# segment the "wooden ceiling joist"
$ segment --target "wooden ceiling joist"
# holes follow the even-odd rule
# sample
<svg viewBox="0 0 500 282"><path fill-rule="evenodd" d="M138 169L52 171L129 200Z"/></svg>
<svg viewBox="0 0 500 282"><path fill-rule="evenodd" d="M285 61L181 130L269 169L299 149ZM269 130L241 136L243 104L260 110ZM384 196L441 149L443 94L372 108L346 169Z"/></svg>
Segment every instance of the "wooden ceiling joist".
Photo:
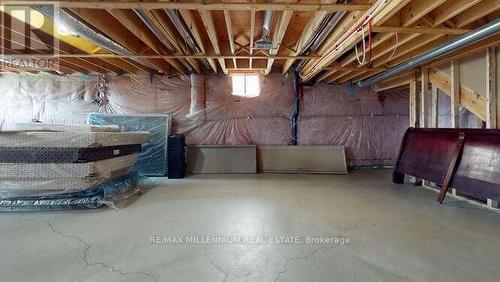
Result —
<svg viewBox="0 0 500 282"><path fill-rule="evenodd" d="M232 27L230 12L231 11L225 10L223 11L224 15L225 21L228 37L228 39L230 46L231 54L234 55L235 55L235 46L233 34ZM233 58L233 62L234 68L238 69L237 68L237 62L235 58Z"/></svg>
<svg viewBox="0 0 500 282"><path fill-rule="evenodd" d="M361 33L357 31L359 26L360 26L365 22L367 18L372 17L371 24L374 26L383 24L391 17L406 5L411 0L379 0L362 16L353 22L348 23L349 28L347 35L341 34L334 44L331 45L327 52L325 52L322 58L315 60L307 67L303 71L301 75L305 81L307 81L316 75L320 71L353 47L361 38ZM368 29L368 26L365 26L364 29Z"/></svg>
<svg viewBox="0 0 500 282"><path fill-rule="evenodd" d="M196 23L193 13L193 11L189 10L180 10L179 12L186 25L190 31L199 48L200 48L201 54L205 54L207 53L206 49L206 45L202 39L200 30ZM212 58L208 58L206 59L212 70L216 73L217 73L217 65L214 59Z"/></svg>
<svg viewBox="0 0 500 282"><path fill-rule="evenodd" d="M65 42L57 48L57 57L68 72L105 73L155 73L162 72L186 74L205 71L209 68L215 72L221 70L226 74L241 68L244 72L251 69L268 74L278 68L285 74L297 60L305 60L300 75L306 81L316 77L316 81L343 83L352 83L379 73L392 66L402 63L458 36L494 20L500 13L500 0L372 0L343 2L334 0L316 0L298 1L294 0L254 1L228 0L201 1L195 0L178 1L164 0L112 0L108 1L96 0L39 1L3 0L2 4L27 4L31 5L54 3L77 16L96 30L124 47L127 51L115 55L83 37L62 36L47 26L37 32L46 32L41 36L42 42L50 42L53 37ZM275 47L269 51L253 49L254 41L258 37L264 10L273 10L275 15L270 36ZM310 41L322 28L325 19L338 11L343 11L342 16L334 28L316 50L303 54ZM353 46L361 46L361 36L367 37L371 30L370 60L359 63ZM465 48L464 53L468 54L497 43L495 39L490 38L481 45L473 44L473 49ZM457 53L436 60L433 64L461 55ZM15 54L20 58L26 58L31 54Z"/></svg>
<svg viewBox="0 0 500 282"><path fill-rule="evenodd" d="M295 46L295 52L293 52L294 55L298 55L305 51L306 44L311 40L313 36L319 32L319 27L322 22L329 13L324 11L318 11L320 12L315 12L308 22L301 34ZM286 73L296 60L294 59L289 59L285 61L282 69L282 73Z"/></svg>
<svg viewBox="0 0 500 282"><path fill-rule="evenodd" d="M376 26L372 28L372 32L383 33L407 33L430 34L463 34L470 31L469 29L446 28L432 28L420 26L414 27L405 27L385 26Z"/></svg>
<svg viewBox="0 0 500 282"><path fill-rule="evenodd" d="M293 11L292 11L286 10L288 11L283 11L280 16L278 23L275 27L273 34L273 49L270 50L269 53L271 56L277 54L281 46L282 41L285 34L291 18L293 14ZM274 61L274 59L269 59L267 65L267 67L264 73L266 75L268 75L271 71Z"/></svg>
<svg viewBox="0 0 500 282"><path fill-rule="evenodd" d="M109 0L105 1L97 0L87 0L80 1L76 0L66 1L42 0L2 0L3 4L36 5L51 3L56 4L62 8L107 9L142 9L146 10L161 9L192 10L206 11L223 10L246 11L244 10L266 11L264 10L283 11L289 10L294 11L314 12L319 11L363 11L370 8L371 4L331 4L318 2L316 3L288 3L284 1L281 3L243 3L215 2L209 3L193 1L194 2L173 2L160 0L155 2L151 1Z"/></svg>
<svg viewBox="0 0 500 282"><path fill-rule="evenodd" d="M113 17L104 10L90 9L72 9L72 11L89 24L101 31L135 54L148 54L152 55L157 53L152 50L134 34L125 28L124 26L119 23L112 21ZM168 68L168 64L164 60L156 59L146 59L158 72L166 72Z"/></svg>
<svg viewBox="0 0 500 282"><path fill-rule="evenodd" d="M212 14L211 11L205 10L200 10L199 12L209 38L215 53L215 54L220 55L221 53L218 38L215 27ZM218 58L218 61L221 68L227 76L228 72L225 65L225 60L222 58Z"/></svg>

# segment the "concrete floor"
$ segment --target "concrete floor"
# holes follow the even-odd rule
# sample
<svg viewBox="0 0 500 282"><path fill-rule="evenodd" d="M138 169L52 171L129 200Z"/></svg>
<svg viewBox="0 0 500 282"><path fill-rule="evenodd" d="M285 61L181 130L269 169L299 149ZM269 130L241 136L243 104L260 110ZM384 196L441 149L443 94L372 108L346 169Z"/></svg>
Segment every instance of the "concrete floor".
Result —
<svg viewBox="0 0 500 282"><path fill-rule="evenodd" d="M308 175L264 175L196 176L180 181L167 181L138 198L123 209L103 209L92 211L69 212L0 214L0 272L2 281L385 281L500 281L500 214L457 200L449 199L441 206L434 202L436 193L409 185L399 186L390 183L391 170L360 170L345 176ZM186 244L151 244L151 236L180 236L184 235L285 236L347 236L352 241L345 245L323 244Z"/></svg>

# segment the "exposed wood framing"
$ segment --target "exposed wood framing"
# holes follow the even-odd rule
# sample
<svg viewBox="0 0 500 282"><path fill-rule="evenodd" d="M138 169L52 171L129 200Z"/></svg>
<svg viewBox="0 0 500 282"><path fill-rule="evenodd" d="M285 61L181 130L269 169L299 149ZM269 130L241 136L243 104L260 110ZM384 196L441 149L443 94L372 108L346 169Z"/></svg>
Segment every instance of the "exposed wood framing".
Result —
<svg viewBox="0 0 500 282"><path fill-rule="evenodd" d="M408 33L431 34L463 34L470 31L469 29L447 28L438 28L420 27L422 26L414 27L405 27L383 26L376 26L372 28L372 32L387 33Z"/></svg>
<svg viewBox="0 0 500 282"><path fill-rule="evenodd" d="M401 10L401 17L400 15L401 21L402 26L406 27L411 25L442 4L448 0L419 0L417 1L413 1Z"/></svg>
<svg viewBox="0 0 500 282"><path fill-rule="evenodd" d="M251 12L250 17L250 47L249 54L251 55L253 54L253 50L255 33L255 23L256 11L257 10L253 9L249 12ZM253 66L253 61L251 57L249 60L249 68L252 68Z"/></svg>
<svg viewBox="0 0 500 282"><path fill-rule="evenodd" d="M274 55L277 54L281 46L282 39L285 34L292 15L293 15L293 11L289 11L287 10L288 11L283 11L281 15L277 25L275 27L273 34L273 45L274 43L273 49L269 50L270 55ZM274 59L269 59L268 62L267 67L265 71L265 75L267 75L271 72L272 66L274 62Z"/></svg>
<svg viewBox="0 0 500 282"><path fill-rule="evenodd" d="M231 54L234 55L235 55L235 46L233 34L232 29L231 19L230 12L231 11L225 10L223 11L225 20L228 37L229 42L230 46ZM235 58L233 58L233 62L234 68L238 69L237 68L237 62Z"/></svg>
<svg viewBox="0 0 500 282"><path fill-rule="evenodd" d="M362 33L356 31L358 28L372 12L376 11L379 5L384 5L382 9L378 11L371 21L374 26L382 24L407 4L411 1L409 0L379 0L361 17L352 24L350 21L348 25L351 26L347 34L353 33L354 35L350 37L342 34L338 38L334 44L323 54L322 58L315 60L304 69L302 76L305 81L309 80L324 68L354 46L361 38ZM363 29L368 30L367 25Z"/></svg>
<svg viewBox="0 0 500 282"><path fill-rule="evenodd" d="M437 26L449 20L455 16L463 12L472 7L482 0L454 0L446 3L440 6L430 13L434 18L433 26Z"/></svg>
<svg viewBox="0 0 500 282"><path fill-rule="evenodd" d="M317 3L240 3L215 2L211 3L199 2L170 2L170 0L163 0L152 2L147 1L111 0L101 1L103 0L91 0L81 1L73 0L69 1L39 0L2 0L3 4L11 4L34 5L51 3L56 4L62 8L76 8L99 9L142 9L146 10L161 9L196 10L204 11L221 10L248 10L263 11L267 10L282 11L286 10L315 12L316 11L363 11L369 9L371 5L367 4L339 4Z"/></svg>
<svg viewBox="0 0 500 282"><path fill-rule="evenodd" d="M459 92L459 100L460 105L467 109L475 115L482 120L485 120L486 112L486 99L481 95L475 92L471 89L462 85L461 85L459 91L453 88L454 93ZM429 81L433 84L440 90L444 93L451 97L452 96L452 80L450 76L443 72L436 69L429 69Z"/></svg>
<svg viewBox="0 0 500 282"><path fill-rule="evenodd" d="M455 60L451 62L450 67L450 86L451 108L451 112L452 128L460 128L460 85L461 87L460 78L460 67L459 62Z"/></svg>
<svg viewBox="0 0 500 282"><path fill-rule="evenodd" d="M213 17L211 11L205 10L200 10L199 13L204 24L206 31L211 42L214 50L215 54L220 55L221 53L219 45L219 43L216 31L214 24ZM218 61L221 68L225 75L229 74L226 68L225 61L223 58L218 58Z"/></svg>
<svg viewBox="0 0 500 282"><path fill-rule="evenodd" d="M218 0L210 1L190 0L182 1L160 0L93 0L41 1L3 0L2 4L26 4L33 5L53 3L72 11L97 30L129 50L126 54L111 54L83 38L66 41L69 45L59 48L60 60L69 72L77 71L102 73L143 72L153 73L162 72L185 74L204 71L202 63L206 62L215 73L220 69L225 73L241 68L245 70L254 69L267 74L278 68L284 73L298 60L306 61L300 73L304 81L313 79L341 84L353 83L377 74L423 53L440 44L448 42L456 36L477 28L497 18L500 7L500 0L376 0L354 1L319 0L303 1L290 0L260 1ZM276 11L271 34L275 49L268 51L252 49L261 19L261 11ZM444 62L448 62L499 45L500 35L496 35L421 67L430 69ZM300 56L309 42L319 31L325 18L338 11L342 12L342 17L318 49L307 56ZM358 65L353 47L361 41L362 34L368 35L367 17L371 17L371 61ZM186 25L197 46L197 50L192 50L163 9L176 10ZM388 79L377 85L379 89L409 88L409 80ZM152 31L136 14L132 9L142 9L157 31ZM104 53L96 57L90 54Z"/></svg>
<svg viewBox="0 0 500 282"><path fill-rule="evenodd" d="M142 53L152 55L158 55L146 45L131 32L122 26L110 20L112 18L105 10L76 9L71 10L87 22L113 39L134 53L138 54ZM148 62L157 70L161 72L166 72L168 68L168 63L160 59L147 59Z"/></svg>
<svg viewBox="0 0 500 282"><path fill-rule="evenodd" d="M410 127L415 127L415 128L419 126L418 121L418 109L419 101L418 103L417 83L417 79L416 74L412 74L413 76L412 80L410 81L409 100L409 109Z"/></svg>
<svg viewBox="0 0 500 282"><path fill-rule="evenodd" d="M497 128L497 80L496 52L496 48L492 47L486 50L486 83L485 88L487 105L486 106L486 128Z"/></svg>
<svg viewBox="0 0 500 282"><path fill-rule="evenodd" d="M428 70L426 69L422 69L421 72L421 78L420 99L420 119L419 123L421 127L429 127L429 115L430 111L429 106L430 108L429 99L429 77Z"/></svg>
<svg viewBox="0 0 500 282"><path fill-rule="evenodd" d="M162 34L170 44L174 47L176 51L182 54L185 54L178 35L176 31L174 26L172 26L167 18L166 14L159 10L153 10L151 11L145 11L145 15L156 27ZM183 73L187 73L187 71L183 65L178 61L169 59L168 62L174 66L179 72ZM187 61L193 68L199 72L200 68L198 64L194 60L188 59Z"/></svg>
<svg viewBox="0 0 500 282"><path fill-rule="evenodd" d="M438 120L439 114L438 109L439 111L438 88L433 83L431 86L431 114L430 127L435 128L439 127L438 126Z"/></svg>
<svg viewBox="0 0 500 282"><path fill-rule="evenodd" d="M207 53L206 49L205 44L202 39L200 33L200 31L196 23L194 18L193 11L187 10L180 10L179 13L189 29L193 37L201 51L202 55ZM217 65L214 59L215 58L206 58L210 66L215 73L217 73Z"/></svg>
<svg viewBox="0 0 500 282"><path fill-rule="evenodd" d="M322 22L329 13L324 11L318 11L320 12L315 12L308 22L301 34L295 46L295 50L294 55L298 55L303 52L306 45L311 39L313 35L319 32L318 28ZM284 64L282 69L282 73L286 73L295 61L295 59L288 59Z"/></svg>

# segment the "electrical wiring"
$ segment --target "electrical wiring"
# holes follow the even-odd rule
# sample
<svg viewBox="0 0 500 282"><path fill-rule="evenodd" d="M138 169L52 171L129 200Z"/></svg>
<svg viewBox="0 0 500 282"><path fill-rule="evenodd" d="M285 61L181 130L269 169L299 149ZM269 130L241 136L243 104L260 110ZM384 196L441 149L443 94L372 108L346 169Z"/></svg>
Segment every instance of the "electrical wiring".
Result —
<svg viewBox="0 0 500 282"><path fill-rule="evenodd" d="M362 41L363 53L362 60L360 60L358 50L357 44L355 44L355 48L356 58L359 64L361 65L365 64L366 60L366 47L364 29L361 30L362 36Z"/></svg>
<svg viewBox="0 0 500 282"><path fill-rule="evenodd" d="M362 30L366 27L367 24L371 22L371 21L378 13L388 2L388 0L383 0L385 1L380 1L378 5L365 17L364 21L360 22L355 28L351 29L351 32L346 33L339 41L341 42L333 46L323 55L321 59L317 60L311 67L311 72L306 75L307 79L312 71L313 72L316 70L318 65L320 64L334 52L338 50L355 35L357 31Z"/></svg>
<svg viewBox="0 0 500 282"><path fill-rule="evenodd" d="M395 35L395 45L391 54L388 59L390 61L393 57L397 49L399 44L399 40L398 33L394 33Z"/></svg>

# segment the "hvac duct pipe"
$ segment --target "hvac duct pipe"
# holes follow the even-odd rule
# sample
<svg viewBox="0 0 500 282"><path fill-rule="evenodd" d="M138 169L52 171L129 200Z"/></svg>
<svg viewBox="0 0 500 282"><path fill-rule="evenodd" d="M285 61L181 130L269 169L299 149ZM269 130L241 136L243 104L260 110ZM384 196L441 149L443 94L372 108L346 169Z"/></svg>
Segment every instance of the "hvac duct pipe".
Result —
<svg viewBox="0 0 500 282"><path fill-rule="evenodd" d="M56 20L67 27L71 30L84 37L93 43L113 53L121 55L135 55L118 43L110 39L106 36L102 34L97 32L86 24L81 22L81 21L69 13L62 9L58 9L57 18L53 18L52 7L48 6L37 6L36 9L46 16L53 19L55 23ZM152 69L157 69L145 60L139 58L133 59L133 60Z"/></svg>
<svg viewBox="0 0 500 282"><path fill-rule="evenodd" d="M317 49L323 42L346 12L337 12L329 16L327 20L327 23L315 37L311 39L304 51L305 52L301 52L301 55L305 54L309 54L316 51ZM296 68L297 72L301 70L306 61L307 60L301 60Z"/></svg>
<svg viewBox="0 0 500 282"><path fill-rule="evenodd" d="M145 10L135 9L133 10L135 13L148 28L157 38L158 40L166 46L169 51L174 51L174 47L173 46L165 37L161 35L161 31L157 28L155 24L151 22L149 18L145 15Z"/></svg>
<svg viewBox="0 0 500 282"><path fill-rule="evenodd" d="M264 19L262 27L262 34L261 38L265 38L267 39L270 33L271 24L272 24L273 11L271 10L266 10L265 12Z"/></svg>
<svg viewBox="0 0 500 282"><path fill-rule="evenodd" d="M191 97L189 117L193 117L196 116L205 118L206 102L205 87L204 82L205 78L204 75L198 74L190 74L191 88Z"/></svg>
<svg viewBox="0 0 500 282"><path fill-rule="evenodd" d="M190 32L189 33L188 28L184 22L179 16L179 14L177 10L164 9L165 12L177 30L187 43L189 46L192 52L200 53L200 50L198 46Z"/></svg>
<svg viewBox="0 0 500 282"><path fill-rule="evenodd" d="M385 72L367 79L358 82L357 87L366 87L386 79L401 72L426 63L441 56L447 55L459 49L467 46L475 42L496 34L500 32L500 19L497 19L477 29L467 33L451 41L436 48L405 63L403 63L390 69Z"/></svg>
<svg viewBox="0 0 500 282"><path fill-rule="evenodd" d="M152 23L150 19L145 15L146 11L139 9L133 9L136 14L141 20L148 28L157 38L162 44L166 46L169 51L175 51L175 49L173 45L163 36L161 32L154 23ZM192 67L184 60L180 60L180 61L183 65L185 67L190 71L192 71Z"/></svg>

